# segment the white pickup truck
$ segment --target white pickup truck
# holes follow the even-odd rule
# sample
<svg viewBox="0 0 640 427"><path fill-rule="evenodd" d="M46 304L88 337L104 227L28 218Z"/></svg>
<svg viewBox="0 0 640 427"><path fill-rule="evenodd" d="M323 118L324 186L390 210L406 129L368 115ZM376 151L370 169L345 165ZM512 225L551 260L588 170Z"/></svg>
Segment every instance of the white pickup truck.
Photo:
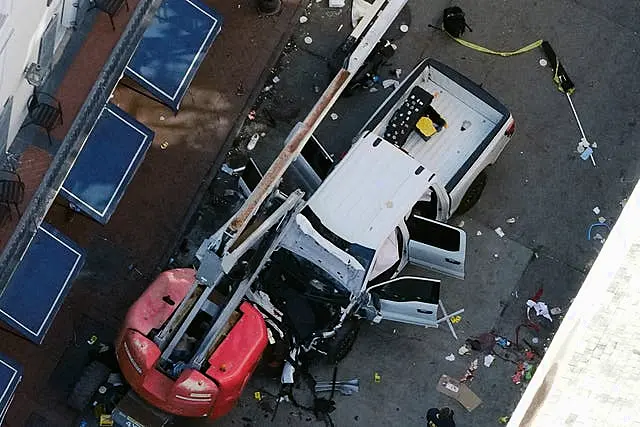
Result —
<svg viewBox="0 0 640 427"><path fill-rule="evenodd" d="M435 60L427 59L420 63L382 105L364 127L345 156L328 170L317 171L318 177L326 177L308 200L296 203L289 212L288 220L281 223L268 264L257 279L250 299L268 312L275 313L304 349L314 349L327 354L334 360L344 357L357 333L357 317L377 321L384 319L437 328L439 281L422 277L402 277L398 274L408 263L433 270L464 279L466 236L463 230L444 223L454 212L469 208L478 198L485 181L484 169L495 161L513 133L514 121L506 108L484 90L456 72ZM304 162L307 166L322 163L312 159ZM251 190L252 185L241 179L246 190Z"/></svg>
<svg viewBox="0 0 640 427"><path fill-rule="evenodd" d="M455 213L464 213L477 202L487 181L486 168L495 162L515 131L515 123L507 108L478 85L447 66L433 59L425 59L415 68L377 110L353 140L356 141L368 133L376 134L402 149L434 174L430 181L428 190L417 208L428 218L446 221ZM294 165L305 184L303 190L315 190L332 168L332 159L314 139L307 145ZM435 134L428 136L417 127L426 122L427 129L433 121L429 114L439 122L431 130Z"/></svg>

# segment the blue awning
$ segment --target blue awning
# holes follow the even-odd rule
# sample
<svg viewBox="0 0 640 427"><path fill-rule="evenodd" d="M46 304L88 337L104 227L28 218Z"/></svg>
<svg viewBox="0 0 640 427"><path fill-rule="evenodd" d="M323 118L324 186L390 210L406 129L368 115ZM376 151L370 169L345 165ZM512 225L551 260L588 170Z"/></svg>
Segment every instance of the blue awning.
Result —
<svg viewBox="0 0 640 427"><path fill-rule="evenodd" d="M22 368L18 363L1 353L0 354L0 426L3 423L6 413L10 405L17 387L22 378Z"/></svg>
<svg viewBox="0 0 640 427"><path fill-rule="evenodd" d="M164 104L177 111L181 101L205 56L221 28L222 19L214 10L197 0L165 0L158 10L153 20L145 32L137 48L125 70L125 74L134 80Z"/></svg>
<svg viewBox="0 0 640 427"><path fill-rule="evenodd" d="M37 344L41 343L64 299L76 275L83 266L84 258L84 251L68 238L44 222L38 229L28 245L20 262L17 266L0 298L0 319L24 336Z"/></svg>
<svg viewBox="0 0 640 427"><path fill-rule="evenodd" d="M113 104L106 104L86 140L84 145L60 190L60 194L75 205L79 209L102 224L106 224L115 210L127 187L142 161L153 139L153 132Z"/></svg>

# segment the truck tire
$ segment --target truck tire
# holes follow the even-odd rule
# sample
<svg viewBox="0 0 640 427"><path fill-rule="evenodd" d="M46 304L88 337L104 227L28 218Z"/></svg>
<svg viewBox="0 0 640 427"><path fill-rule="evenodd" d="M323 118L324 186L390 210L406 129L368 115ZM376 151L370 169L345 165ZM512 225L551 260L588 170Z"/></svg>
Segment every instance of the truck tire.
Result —
<svg viewBox="0 0 640 427"><path fill-rule="evenodd" d="M456 211L457 214L463 214L469 210L478 202L485 187L487 182L487 175L486 170L482 170L474 180L465 194L462 199Z"/></svg>
<svg viewBox="0 0 640 427"><path fill-rule="evenodd" d="M101 385L106 382L111 372L109 368L104 364L95 360L86 366L80 378L69 395L67 402L70 407L80 412L84 411L90 403L93 396Z"/></svg>
<svg viewBox="0 0 640 427"><path fill-rule="evenodd" d="M326 342L325 350L327 354L327 359L330 364L336 364L346 357L353 347L358 335L360 324L358 320L354 318L351 318L346 320L341 328L336 331L336 335Z"/></svg>

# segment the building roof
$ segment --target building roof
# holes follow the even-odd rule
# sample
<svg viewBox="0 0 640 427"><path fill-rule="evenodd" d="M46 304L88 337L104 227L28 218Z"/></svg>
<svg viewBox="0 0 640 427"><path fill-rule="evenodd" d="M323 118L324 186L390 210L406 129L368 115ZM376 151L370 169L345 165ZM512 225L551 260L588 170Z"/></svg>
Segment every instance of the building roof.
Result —
<svg viewBox="0 0 640 427"><path fill-rule="evenodd" d="M310 199L308 205L319 218L323 225L348 242L357 244L376 250L393 231L396 226L426 191L432 173L426 169L417 161L390 143L374 134L369 134L354 145Z"/></svg>

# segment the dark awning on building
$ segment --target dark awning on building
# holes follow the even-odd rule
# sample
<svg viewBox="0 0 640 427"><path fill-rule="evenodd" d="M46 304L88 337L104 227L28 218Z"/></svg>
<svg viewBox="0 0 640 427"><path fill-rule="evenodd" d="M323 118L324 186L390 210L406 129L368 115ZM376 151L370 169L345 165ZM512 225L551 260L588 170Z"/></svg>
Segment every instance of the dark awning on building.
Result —
<svg viewBox="0 0 640 427"><path fill-rule="evenodd" d="M59 193L79 209L100 223L106 224L109 220L142 161L153 139L155 133L113 104L107 104L87 138L83 147L61 188Z"/></svg>
<svg viewBox="0 0 640 427"><path fill-rule="evenodd" d="M222 18L213 10L198 0L165 0L156 13L125 70L125 74L139 84L161 102L175 111L179 110L180 103L205 56L221 28Z"/></svg>
<svg viewBox="0 0 640 427"><path fill-rule="evenodd" d="M42 223L30 241L20 261L12 273L6 288L0 297L0 319L30 340L38 344L42 342L75 277L84 264L84 251L68 238L48 224Z"/></svg>
<svg viewBox="0 0 640 427"><path fill-rule="evenodd" d="M7 411L13 399L15 391L22 378L22 369L19 364L6 356L0 353L0 425L2 425Z"/></svg>

